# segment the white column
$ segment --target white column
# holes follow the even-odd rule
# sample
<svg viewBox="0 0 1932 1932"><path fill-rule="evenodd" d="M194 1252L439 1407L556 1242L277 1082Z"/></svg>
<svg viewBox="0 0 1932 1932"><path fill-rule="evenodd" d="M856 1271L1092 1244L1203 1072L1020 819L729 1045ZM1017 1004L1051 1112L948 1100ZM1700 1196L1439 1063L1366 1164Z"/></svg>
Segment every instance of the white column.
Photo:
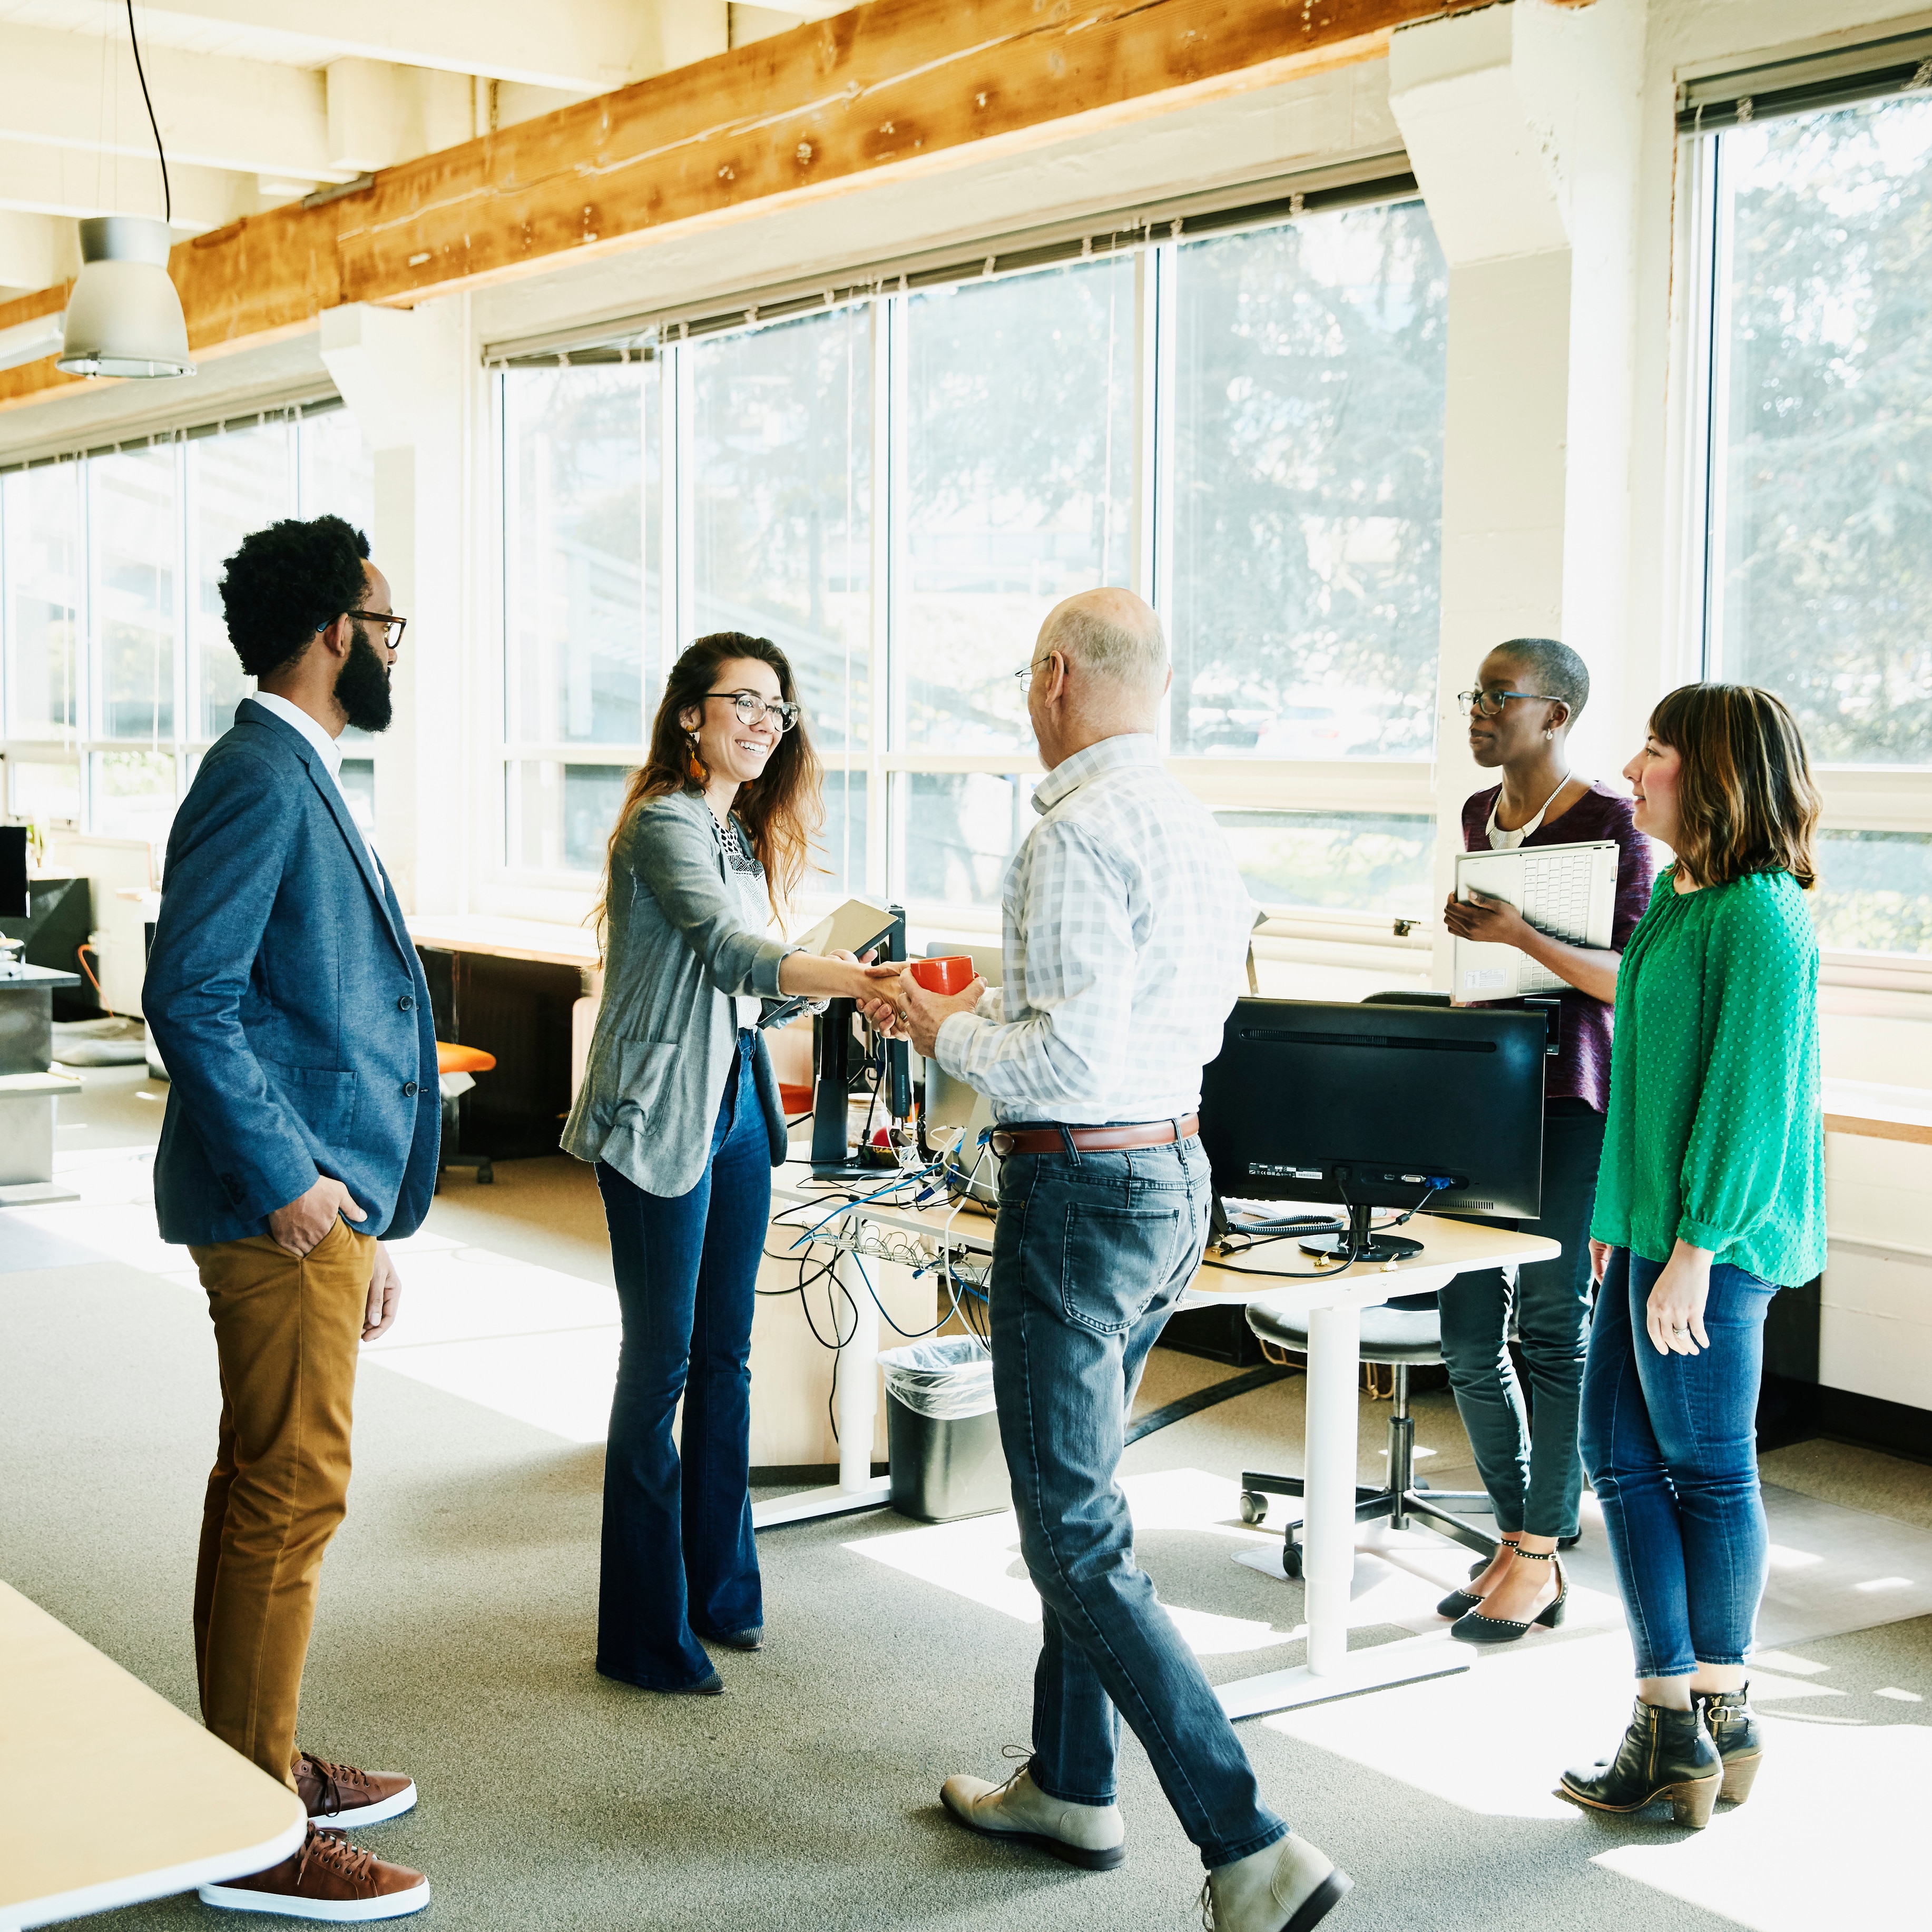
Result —
<svg viewBox="0 0 1932 1932"><path fill-rule="evenodd" d="M495 662L493 644L469 636L467 607L468 412L472 386L466 298L458 297L402 312L358 304L326 312L321 320L322 358L374 454L376 493L371 559L389 579L394 608L410 621L392 677L395 717L375 748L376 835L379 848L406 912L458 911L464 906L475 786L464 766L468 646Z"/></svg>
<svg viewBox="0 0 1932 1932"><path fill-rule="evenodd" d="M1577 650L1592 670L1592 700L1572 740L1580 772L1612 776L1627 757L1622 679L1629 651L1630 494L1636 264L1634 248L1644 23L1642 0L1600 0L1585 10L1520 1L1422 23L1392 36L1390 100L1450 269L1442 532L1442 673L1438 729L1438 901L1447 896L1460 836L1460 800L1486 781L1468 757L1464 723L1454 701L1489 649L1511 635L1555 636ZM1438 940L1436 984L1448 986L1447 940Z"/></svg>

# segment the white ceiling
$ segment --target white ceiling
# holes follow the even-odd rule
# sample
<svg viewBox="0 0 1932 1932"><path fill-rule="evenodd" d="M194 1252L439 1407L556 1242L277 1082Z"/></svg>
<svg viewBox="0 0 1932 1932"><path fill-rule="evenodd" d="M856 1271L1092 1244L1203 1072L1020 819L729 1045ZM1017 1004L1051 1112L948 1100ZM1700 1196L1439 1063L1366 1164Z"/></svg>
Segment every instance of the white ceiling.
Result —
<svg viewBox="0 0 1932 1932"><path fill-rule="evenodd" d="M420 155L838 10L848 0L787 0L783 10L730 5L724 0L135 0L148 87L169 158L176 231L202 232L332 182ZM0 0L0 298L62 280L77 267L76 220L100 213L161 214L160 178L121 0Z"/></svg>

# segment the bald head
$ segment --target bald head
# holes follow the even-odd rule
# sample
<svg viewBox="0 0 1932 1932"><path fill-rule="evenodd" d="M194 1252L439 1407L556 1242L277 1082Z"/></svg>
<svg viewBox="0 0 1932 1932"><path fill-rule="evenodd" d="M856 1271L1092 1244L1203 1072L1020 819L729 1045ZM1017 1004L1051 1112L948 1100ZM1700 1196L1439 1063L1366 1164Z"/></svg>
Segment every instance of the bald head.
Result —
<svg viewBox="0 0 1932 1932"><path fill-rule="evenodd" d="M1027 705L1042 761L1049 770L1077 751L1108 736L1156 731L1160 704L1169 681L1167 650L1158 619L1148 604L1127 591L1109 586L1080 593L1054 607L1042 626L1034 650Z"/></svg>
<svg viewBox="0 0 1932 1932"><path fill-rule="evenodd" d="M1102 685L1117 688L1111 695L1135 707L1155 706L1165 689L1168 668L1167 648L1159 620L1150 607L1130 591L1114 587L1103 587L1076 594L1054 607L1042 625L1035 653L1036 658L1057 650L1072 667L1093 680L1097 698Z"/></svg>

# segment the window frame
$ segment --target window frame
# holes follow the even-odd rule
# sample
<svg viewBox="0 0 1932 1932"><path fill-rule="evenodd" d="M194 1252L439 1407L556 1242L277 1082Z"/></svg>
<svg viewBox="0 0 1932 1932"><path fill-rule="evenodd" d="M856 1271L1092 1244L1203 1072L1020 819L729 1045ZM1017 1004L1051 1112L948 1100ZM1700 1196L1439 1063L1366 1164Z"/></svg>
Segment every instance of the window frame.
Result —
<svg viewBox="0 0 1932 1932"><path fill-rule="evenodd" d="M111 444L66 450L5 466L0 476L8 476L64 464L78 464L76 626L78 635L76 729L51 736L19 729L12 713L12 676L0 677L0 815L10 812L15 764L71 764L78 767L78 812L74 819L52 820L52 829L94 836L100 818L98 790L101 755L143 752L172 758L174 770L173 807L178 809L202 758L216 740L194 729L201 716L200 662L190 608L197 562L196 496L188 448L205 438L284 423L290 434L290 481L292 514L302 513L302 470L299 440L301 422L345 406L339 396L323 395L274 404L231 418L166 430ZM115 738L104 734L100 714L105 694L100 656L100 630L94 592L98 546L94 526L94 483L90 466L98 460L160 450L170 453L177 518L173 550L172 731L164 738ZM0 657L10 667L14 641L13 586L5 580L6 507L0 495Z"/></svg>
<svg viewBox="0 0 1932 1932"><path fill-rule="evenodd" d="M904 466L908 304L929 281L876 277L868 286L825 290L814 306L823 310L863 302L871 311L871 729L865 749L821 752L826 772L859 772L866 778L866 878L854 889L903 906L916 928L963 935L998 933L999 907L898 898L905 843L894 820L904 775L981 772L1008 778L1040 775L1034 752L952 753L912 750L892 742L889 728L896 520L889 513ZM1174 379L1178 253L1184 241L1262 228L1327 210L1287 197L1264 218L1184 232L1180 221L1114 242L1108 252L1132 250L1134 270L1129 584L1171 626ZM524 357L501 346L486 349L495 479L494 585L506 584L505 468L509 460L505 380L517 368L640 359L664 388L659 447L664 463L659 647L667 663L688 634L693 600L689 508L679 501L690 434L688 346L721 331L665 319L610 334L560 338L557 349ZM1394 760L1166 758L1169 722L1164 707L1159 732L1166 767L1212 809L1436 813L1438 796L1433 758ZM635 767L646 754L644 745L547 744L509 736L504 713L508 680L500 668L488 755L496 771L500 835L478 869L477 909L508 916L578 918L598 886L596 875L512 865L507 814L510 766L526 760ZM1256 939L1258 958L1360 968L1426 981L1433 918L1395 920L1386 914L1270 905ZM796 307L764 310L752 302L730 313L739 329L772 326L796 318ZM1411 177L1381 193L1353 194L1337 206L1397 204L1421 200ZM839 893L814 888L802 894L796 924L827 910ZM998 275L1036 273L1082 258L1078 251L1050 260L1025 260ZM506 614L497 626L499 652L509 650Z"/></svg>
<svg viewBox="0 0 1932 1932"><path fill-rule="evenodd" d="M1721 590L1718 562L1724 518L1723 454L1728 409L1728 344L1722 335L1730 250L1720 217L1723 193L1721 144L1726 133L1756 118L1744 94L1744 112L1700 113L1694 105L1680 115L1677 174L1685 190L1676 256L1683 303L1673 331L1677 392L1682 399L1672 432L1680 446L1676 466L1676 682L1720 674L1715 602ZM1892 831L1932 835L1932 767L1818 762L1812 771L1822 803L1819 831ZM1821 951L1821 980L1828 988L1862 989L1879 999L1842 1002L1848 1010L1924 1016L1923 1000L1932 998L1932 956L1829 949ZM1776 118L1829 113L1860 102L1890 98L1888 88L1844 84L1828 99L1798 100ZM1895 1009L1883 996L1910 994L1906 1006Z"/></svg>

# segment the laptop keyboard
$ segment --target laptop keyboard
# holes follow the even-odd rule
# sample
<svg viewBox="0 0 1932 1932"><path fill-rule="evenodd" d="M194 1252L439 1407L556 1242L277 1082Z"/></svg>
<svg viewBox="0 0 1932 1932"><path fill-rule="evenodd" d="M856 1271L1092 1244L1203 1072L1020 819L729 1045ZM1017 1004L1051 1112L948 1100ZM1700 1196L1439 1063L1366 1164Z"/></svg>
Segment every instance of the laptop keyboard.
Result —
<svg viewBox="0 0 1932 1932"><path fill-rule="evenodd" d="M1532 850L1524 853L1522 916L1536 928L1573 945L1586 946L1592 857L1589 851L1539 854ZM1519 970L1519 988L1522 993L1562 990L1568 983L1534 961L1525 958Z"/></svg>

